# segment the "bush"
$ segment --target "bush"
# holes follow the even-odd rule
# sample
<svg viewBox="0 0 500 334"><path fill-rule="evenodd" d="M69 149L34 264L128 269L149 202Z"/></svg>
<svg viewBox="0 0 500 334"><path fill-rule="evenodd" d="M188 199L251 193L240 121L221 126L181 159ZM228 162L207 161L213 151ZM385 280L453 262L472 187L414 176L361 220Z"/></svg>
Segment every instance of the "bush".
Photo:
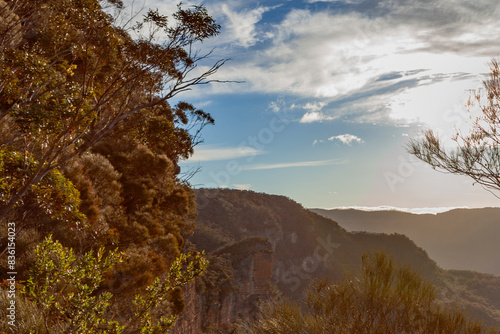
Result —
<svg viewBox="0 0 500 334"><path fill-rule="evenodd" d="M408 268L397 266L381 252L371 255L364 254L362 258L363 265L362 272L359 278L346 275L345 280L338 283L323 280L311 284L306 294L306 306L284 300L273 301L263 305L257 320L239 327L240 333L312 333L378 333L382 334L399 333L486 333L487 329L479 323L469 320L460 310L444 308L437 304L434 287Z"/></svg>
<svg viewBox="0 0 500 334"><path fill-rule="evenodd" d="M120 334L131 333L164 333L173 327L178 315L183 310L176 303L179 299L180 288L192 280L206 269L207 263L202 254L182 254L176 259L163 279L156 278L152 284L146 288L146 292L129 301L135 311L129 319L115 319L110 311L114 301L112 293L99 291L106 273L122 260L122 255L110 251L105 257L102 247L98 252L88 252L78 258L71 248L70 250L48 236L35 250L35 262L29 279L25 286L21 287L21 295L17 297L18 307L29 310L32 316L24 317L25 311L17 317L17 328L22 328L22 333L83 333L87 334L96 333ZM6 305L10 302L4 295L6 290L0 288L0 305Z"/></svg>

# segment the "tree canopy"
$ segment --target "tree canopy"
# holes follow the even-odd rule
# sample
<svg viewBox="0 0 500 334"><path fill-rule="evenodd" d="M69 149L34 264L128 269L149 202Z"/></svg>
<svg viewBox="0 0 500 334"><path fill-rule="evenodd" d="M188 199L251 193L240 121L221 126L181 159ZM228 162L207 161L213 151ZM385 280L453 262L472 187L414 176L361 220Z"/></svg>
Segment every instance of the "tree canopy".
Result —
<svg viewBox="0 0 500 334"><path fill-rule="evenodd" d="M220 27L203 6L181 7L168 18L154 9L120 24L120 14L126 9L120 0L0 0L0 252L7 253L9 223L16 226L16 280L26 283L28 293L21 303L45 322L45 331L51 333L63 328L69 333L79 326L103 332L102 324L123 324L123 319L140 319L123 327L124 332L137 332L138 328L155 328L161 325L163 316L168 316L170 328L183 306L181 286L204 269L204 260L190 261L185 254L184 239L193 229L196 209L194 192L180 174L179 161L190 157L205 125L215 123L211 115L184 101L170 106L171 98L196 86L216 81L211 77L227 60L216 60L206 67L211 51L201 52L202 42L218 34ZM47 286L49 276L56 279L50 268L66 273L80 299L61 298L64 283L54 281L54 286ZM99 255L111 251L122 254L101 261ZM148 316L133 318L141 304ZM6 257L1 257L0 266L4 272L9 271ZM98 269L94 276L87 275L88 266ZM94 302L100 306L94 313L87 307ZM172 282L163 283L173 269ZM48 267L39 267L39 261L45 261ZM136 301L136 294L140 294L145 298ZM201 62L207 70L198 71ZM199 262L200 268L188 268ZM10 302L0 297L0 304ZM49 234L55 241L47 241ZM48 263L58 257L57 263Z"/></svg>
<svg viewBox="0 0 500 334"><path fill-rule="evenodd" d="M143 125L151 130L149 137L141 139L170 153L172 159L185 158L192 152L193 140L197 138L186 132L194 124L200 127L214 121L209 115L184 102L171 109L167 101L174 96L195 86L211 82L210 77L226 60L216 61L207 71L194 75L193 71L199 62L207 58L210 52L201 55L195 50L198 44L218 33L220 28L201 5L186 9L179 7L172 20L150 9L140 23L118 26L112 16L103 10L103 4L110 4L119 10L123 5L118 1L76 0L7 1L2 8L2 14L12 20L3 25L4 37L0 42L0 117L2 128L0 143L5 150L29 152L36 161L36 167L23 174L23 179L11 180L17 184L0 202L0 218L4 219L19 201L52 170L62 167L70 160L91 148L131 116L142 113ZM175 137L160 143L166 131Z"/></svg>

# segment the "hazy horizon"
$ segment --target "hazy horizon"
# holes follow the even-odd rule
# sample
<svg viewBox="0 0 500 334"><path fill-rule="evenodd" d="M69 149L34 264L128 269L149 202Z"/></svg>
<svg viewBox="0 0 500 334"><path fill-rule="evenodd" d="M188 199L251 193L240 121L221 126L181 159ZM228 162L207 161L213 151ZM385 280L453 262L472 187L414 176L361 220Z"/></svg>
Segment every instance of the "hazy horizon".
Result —
<svg viewBox="0 0 500 334"><path fill-rule="evenodd" d="M311 209L336 210L349 210L349 209L369 212L374 211L395 211L416 214L434 214L446 212L457 209L480 209L491 208L489 207L467 207L463 206L453 207L432 207L410 208L406 208L387 206L370 207L362 206L340 206L342 207L319 208L308 208Z"/></svg>

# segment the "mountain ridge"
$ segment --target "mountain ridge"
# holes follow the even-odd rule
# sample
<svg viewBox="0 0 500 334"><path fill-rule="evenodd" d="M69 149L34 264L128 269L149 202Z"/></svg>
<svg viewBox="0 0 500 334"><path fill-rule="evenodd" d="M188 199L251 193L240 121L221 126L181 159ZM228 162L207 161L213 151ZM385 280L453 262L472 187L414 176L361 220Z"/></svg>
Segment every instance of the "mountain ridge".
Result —
<svg viewBox="0 0 500 334"><path fill-rule="evenodd" d="M430 207L408 208L397 207L387 206L377 206L373 207L367 206L342 206L338 207L325 208L315 207L311 207L307 209L312 210L352 210L368 212L400 212L413 214L418 215L423 215L428 214L435 215L441 213L448 212L456 210L472 210L479 209L477 210L486 209L495 209L500 207L493 207L489 206L485 207L467 207L463 206L445 207Z"/></svg>
<svg viewBox="0 0 500 334"><path fill-rule="evenodd" d="M336 280L343 279L346 272L356 275L361 270L361 255L366 252L385 252L398 264L410 267L436 286L442 303L458 305L474 317L490 325L500 326L500 277L469 271L457 270L453 271L441 269L425 250L405 235L396 233L391 234L360 232L351 232L341 226L338 222L306 209L298 203L286 197L242 190L220 189L196 189L198 208L197 226L188 241L198 250L205 250L209 256L216 257L219 249L229 249L247 239L264 238L268 240L273 252L272 256L271 281L279 292L289 298L300 300L303 290L311 280L325 278ZM227 258L217 260L225 262L227 268L236 265ZM247 286L247 282L235 280L232 286ZM242 256L246 256L241 248Z"/></svg>
<svg viewBox="0 0 500 334"><path fill-rule="evenodd" d="M472 270L495 275L500 275L500 263L495 256L500 252L500 243L496 242L500 234L500 208L489 208L456 209L434 215L417 215L405 212L393 211L366 211L351 209L346 210L340 209L329 210L319 209L311 209L312 211L334 220L348 231L362 231L376 233L400 233L406 235L418 245L427 251L434 260L445 269Z"/></svg>

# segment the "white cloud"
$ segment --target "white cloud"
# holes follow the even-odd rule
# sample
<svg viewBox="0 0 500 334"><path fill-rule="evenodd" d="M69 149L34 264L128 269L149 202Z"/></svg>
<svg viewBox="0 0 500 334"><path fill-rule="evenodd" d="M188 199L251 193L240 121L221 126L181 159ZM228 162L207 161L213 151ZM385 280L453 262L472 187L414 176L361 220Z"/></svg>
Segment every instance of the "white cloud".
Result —
<svg viewBox="0 0 500 334"><path fill-rule="evenodd" d="M449 79L429 85L421 85L408 89L401 93L388 98L388 106L391 111L390 116L394 121L402 123L416 122L426 124L442 134L445 137L450 137L455 132L455 128L466 132L470 125L470 119L466 107L466 103L470 94L469 89L479 87L481 83L479 78L468 78L464 80L455 80Z"/></svg>
<svg viewBox="0 0 500 334"><path fill-rule="evenodd" d="M265 164L248 165L240 167L243 170L265 170L282 168L305 167L321 166L330 165L336 165L349 163L347 159L332 159L334 160L310 161L297 162L287 163Z"/></svg>
<svg viewBox="0 0 500 334"><path fill-rule="evenodd" d="M226 160L235 159L252 156L264 154L265 152L254 148L249 146L233 147L224 147L226 148L215 147L208 145L203 146L196 146L193 156L189 158L188 162L197 161L205 161Z"/></svg>
<svg viewBox="0 0 500 334"><path fill-rule="evenodd" d="M270 110L277 113L281 111L285 111L286 107L287 108L285 100L282 96L280 96L274 101L270 102L267 108L267 110ZM293 105L290 107L293 108Z"/></svg>
<svg viewBox="0 0 500 334"><path fill-rule="evenodd" d="M354 103L359 107L358 111L366 116L359 120L369 121L376 118L391 122L409 123L417 121L435 125L430 118L423 117L417 118L415 112L400 113L401 107L408 103L402 100L421 86L427 86L438 95L442 93L450 94L453 87L446 84L454 82L456 73L470 73L476 75L487 72L486 64L491 56L500 54L500 46L496 41L500 31L500 23L497 19L500 9L500 3L496 0L481 0L473 3L467 0L458 0L451 3L446 0L417 3L413 1L366 1L358 7L371 12L370 17L363 12L347 11L330 11L314 12L310 10L298 9L291 10L280 22L265 28L271 38L263 49L258 49L220 71L221 79L244 79L247 84L215 89L274 93L289 93L307 97L317 97L317 105L311 104L300 121L306 123L336 118L342 110L337 109L321 110L326 102L334 103L346 98L355 97L352 104L346 104L344 108L349 109ZM420 111L431 110L433 99L420 99ZM477 79L471 78L462 81L470 88L477 88ZM457 90L455 95L464 94L463 90ZM446 77L450 79L440 85ZM355 5L358 1L348 1Z"/></svg>
<svg viewBox="0 0 500 334"><path fill-rule="evenodd" d="M207 100L203 101L195 103L196 107L199 108L203 108L208 106L212 104L213 101L211 100Z"/></svg>
<svg viewBox="0 0 500 334"><path fill-rule="evenodd" d="M230 8L228 4L224 3L221 8L227 19L225 28L227 32L225 35L225 42L235 43L240 46L247 47L253 46L259 40L256 29L256 24L262 19L262 14L270 9L267 7L260 7L250 10L237 11Z"/></svg>
<svg viewBox="0 0 500 334"><path fill-rule="evenodd" d="M282 15L270 7L261 7L239 0L234 2L215 1L209 4L210 11L220 18L224 31L215 41L221 57L230 57L234 60L226 65L214 76L221 80L244 80L244 84L211 85L203 93L259 92L297 95L301 97L316 98L315 104L310 104L301 119L302 124L334 119L343 114L356 115L356 120L365 122L377 120L401 124L419 122L435 127L444 125L437 117L452 106L459 97L464 95L465 88L477 88L480 83L477 77L462 78L457 85L457 73L469 73L477 76L488 71L486 64L492 56L500 55L500 45L497 41L500 31L500 2L496 0L437 0L433 1L393 0L345 0L341 2L352 5L348 9L316 12L309 9L292 9L277 22L263 21L263 13ZM235 53L232 45L245 46L253 52ZM347 99L351 100L337 108L322 109L326 102L331 106ZM448 102L435 102L439 96L445 96ZM267 42L258 45L259 40Z"/></svg>
<svg viewBox="0 0 500 334"><path fill-rule="evenodd" d="M306 123L319 122L324 121L333 120L337 118L337 116L331 116L315 111L310 111L306 113L305 113L300 120L300 123Z"/></svg>
<svg viewBox="0 0 500 334"><path fill-rule="evenodd" d="M360 138L354 135L350 134L342 134L344 135L333 136L327 139L330 141L338 140L345 144L349 146L351 146L352 142L354 142L363 143L364 141Z"/></svg>
<svg viewBox="0 0 500 334"><path fill-rule="evenodd" d="M328 103L324 102L308 102L301 108L303 108L312 112L318 112L322 110L324 106Z"/></svg>
<svg viewBox="0 0 500 334"><path fill-rule="evenodd" d="M337 116L329 115L322 112L322 110L327 104L327 102L316 101L318 102L309 102L304 105L298 105L294 104L290 107L293 109L300 108L308 111L300 118L300 123L305 123L320 122L324 121L333 120L337 118Z"/></svg>

